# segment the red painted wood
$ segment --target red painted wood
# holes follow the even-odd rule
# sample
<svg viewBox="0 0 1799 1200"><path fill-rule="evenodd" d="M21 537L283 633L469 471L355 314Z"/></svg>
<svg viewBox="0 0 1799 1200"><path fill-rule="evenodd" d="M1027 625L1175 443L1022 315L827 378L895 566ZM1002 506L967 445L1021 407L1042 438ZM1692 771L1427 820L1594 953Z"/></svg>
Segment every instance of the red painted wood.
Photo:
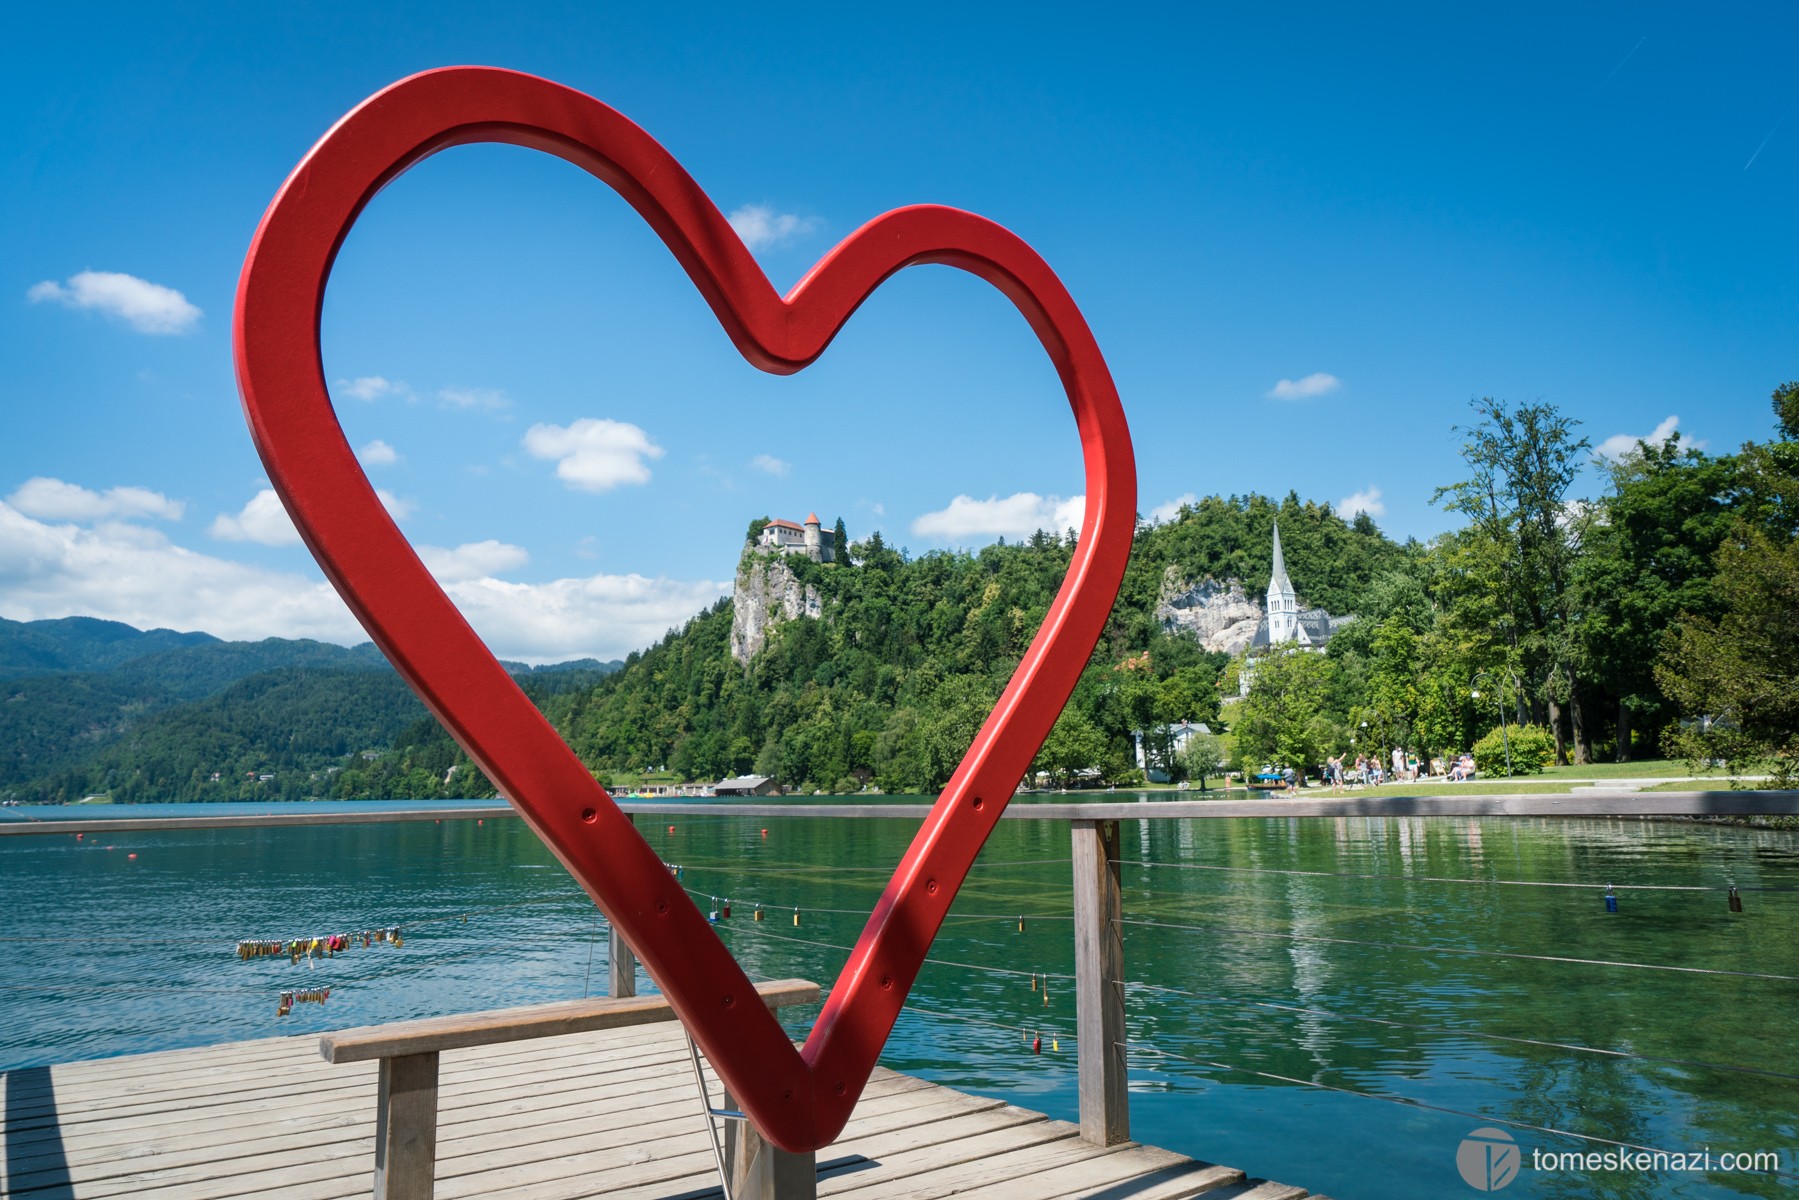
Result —
<svg viewBox="0 0 1799 1200"><path fill-rule="evenodd" d="M1090 657L1119 587L1135 529L1136 485L1130 434L1109 370L1079 310L1053 272L1021 239L989 220L950 208L918 205L881 215L842 241L782 298L710 199L661 145L617 112L587 95L519 72L460 66L426 72L391 85L350 112L305 156L274 198L254 238L239 282L234 329L237 374L247 421L272 483L315 558L383 652L631 943L741 1104L774 1143L796 1153L828 1145L841 1130L867 1080L947 908ZM571 161L617 190L662 237L747 361L769 373L795 373L817 358L866 296L893 272L917 263L947 264L976 274L1006 294L1031 326L1058 371L1075 418L1086 470L1086 507L1078 548L1057 599L1012 679L888 883L802 1051L796 1051L723 944L609 796L503 670L432 577L379 501L340 429L327 392L319 345L319 315L334 256L358 214L382 186L427 156L455 145L491 141L534 147Z"/></svg>

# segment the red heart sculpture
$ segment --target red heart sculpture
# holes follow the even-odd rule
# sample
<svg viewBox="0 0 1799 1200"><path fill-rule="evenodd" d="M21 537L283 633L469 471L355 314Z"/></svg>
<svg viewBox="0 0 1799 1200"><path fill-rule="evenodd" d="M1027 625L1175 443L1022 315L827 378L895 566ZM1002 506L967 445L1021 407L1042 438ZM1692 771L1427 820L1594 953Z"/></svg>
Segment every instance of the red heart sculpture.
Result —
<svg viewBox="0 0 1799 1200"><path fill-rule="evenodd" d="M234 330L237 377L250 430L274 487L322 569L393 665L586 890L631 945L735 1097L769 1139L796 1153L829 1145L848 1120L952 899L1086 665L1119 588L1134 533L1136 489L1130 434L1108 368L1080 312L1054 273L1024 242L992 221L935 205L903 208L878 217L844 240L782 299L708 196L654 139L595 98L532 76L485 67L432 70L391 85L349 113L300 162L262 218L239 281ZM1057 368L1078 424L1086 470L1086 508L1077 551L1047 617L1002 695L885 888L803 1048L796 1051L727 948L604 789L513 682L432 577L378 500L339 425L327 392L319 342L319 315L334 256L364 205L388 182L434 152L475 141L532 146L568 160L616 189L657 232L698 287L743 357L766 372L794 373L813 361L866 296L893 272L919 262L970 270L1004 292L1026 318Z"/></svg>

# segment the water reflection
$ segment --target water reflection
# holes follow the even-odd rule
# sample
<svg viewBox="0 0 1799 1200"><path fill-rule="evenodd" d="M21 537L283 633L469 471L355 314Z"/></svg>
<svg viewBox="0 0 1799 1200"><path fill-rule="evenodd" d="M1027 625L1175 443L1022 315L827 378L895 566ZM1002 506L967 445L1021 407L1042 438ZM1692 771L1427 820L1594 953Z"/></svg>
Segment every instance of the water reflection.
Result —
<svg viewBox="0 0 1799 1200"><path fill-rule="evenodd" d="M1799 1080L1715 1069L1718 1065L1799 1074L1787 1018L1799 978L1799 838L1787 833L1628 820L1358 818L1142 822L1124 832L1126 953L1132 1041L1134 1136L1338 1196L1419 1198L1463 1194L1453 1152L1471 1125L1460 1117L1277 1082L1278 1076L1664 1148L1773 1149L1799 1169ZM579 996L607 977L604 927L579 891L519 821L15 838L0 841L0 873L13 922L0 957L0 1066L34 1066L71 1057L198 1044ZM1057 822L1004 821L955 905L884 1058L886 1064L1072 1118L1076 1108L1067 826ZM702 897L730 897L734 916L718 927L753 976L833 979L917 820L738 819L722 806L716 816L644 819L648 839ZM1748 1177L1524 1176L1508 1196L1774 1194L1772 1182ZM396 924L406 928L407 946L353 951L314 966L234 959L235 941ZM315 983L333 986L331 1002L275 1017L276 991ZM1684 1061L1690 1065L1584 1054L1532 1042L1561 1042ZM1262 1073L1258 1076L1154 1055L1153 1049ZM1570 1149L1578 1144L1520 1132L1520 1144ZM1741 887L1746 911L1729 913L1722 887ZM1619 884L1619 912L1603 908L1605 883Z"/></svg>

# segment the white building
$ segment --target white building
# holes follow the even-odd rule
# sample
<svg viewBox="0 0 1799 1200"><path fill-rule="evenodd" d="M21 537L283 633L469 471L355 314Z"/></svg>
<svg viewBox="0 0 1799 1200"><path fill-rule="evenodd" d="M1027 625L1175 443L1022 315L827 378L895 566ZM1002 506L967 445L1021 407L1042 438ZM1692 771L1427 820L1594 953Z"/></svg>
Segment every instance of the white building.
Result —
<svg viewBox="0 0 1799 1200"><path fill-rule="evenodd" d="M1210 735L1211 731L1207 723L1183 721L1177 724L1163 726L1154 730L1134 730L1132 735L1135 745L1136 765L1151 783L1169 783L1169 775L1162 765L1154 760L1162 756L1157 751L1156 742L1164 746L1167 759L1177 758L1186 748L1190 740L1197 735ZM1146 747L1146 740L1152 744Z"/></svg>
<svg viewBox="0 0 1799 1200"><path fill-rule="evenodd" d="M1297 595L1287 571L1277 522L1273 531L1273 555L1271 577L1266 595L1266 612L1251 643L1251 649L1294 642L1304 647L1321 648L1348 618L1335 618L1322 608L1302 609L1298 604Z"/></svg>
<svg viewBox="0 0 1799 1200"><path fill-rule="evenodd" d="M825 538L817 513L811 513L803 525L781 519L771 519L763 529L757 544L759 548L779 550L785 552L803 552L815 562L834 562L834 539Z"/></svg>
<svg viewBox="0 0 1799 1200"><path fill-rule="evenodd" d="M1334 617L1322 608L1301 608L1286 567L1277 521L1273 531L1273 554L1271 576L1266 595L1266 611L1249 646L1239 675L1239 696L1248 696L1257 661L1254 652L1259 649L1293 643L1307 650L1321 650L1339 626L1354 618L1350 617Z"/></svg>

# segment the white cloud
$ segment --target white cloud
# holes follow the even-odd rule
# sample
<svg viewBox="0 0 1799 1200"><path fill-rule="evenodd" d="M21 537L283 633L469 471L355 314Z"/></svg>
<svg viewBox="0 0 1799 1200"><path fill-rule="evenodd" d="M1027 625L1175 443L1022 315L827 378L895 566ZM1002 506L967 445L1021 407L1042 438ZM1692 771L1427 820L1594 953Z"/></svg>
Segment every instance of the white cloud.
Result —
<svg viewBox="0 0 1799 1200"><path fill-rule="evenodd" d="M139 332L156 335L182 334L191 331L202 316L201 310L189 302L181 292L128 274L88 270L74 275L62 284L47 279L28 289L27 298L34 303L53 301L72 308L95 310L121 319Z"/></svg>
<svg viewBox="0 0 1799 1200"><path fill-rule="evenodd" d="M1345 520L1350 520L1359 514L1365 513L1372 517L1378 517L1384 515L1386 511L1381 489L1371 484L1368 488L1354 493L1338 501L1335 506L1336 515Z"/></svg>
<svg viewBox="0 0 1799 1200"><path fill-rule="evenodd" d="M39 523L5 502L0 504L0 615L19 621L83 614L121 621L143 628L202 629L228 639L258 639L270 636L313 637L346 643L364 640L353 618L325 582L234 563L178 547L156 530L139 525L104 523L94 528Z"/></svg>
<svg viewBox="0 0 1799 1200"><path fill-rule="evenodd" d="M42 523L0 501L0 616L24 621L80 614L127 622L141 628L200 629L232 640L308 637L349 645L367 638L330 586L317 576L262 569L187 550L149 527L107 522L93 528ZM449 581L444 587L498 657L542 663L590 656L609 660L646 646L729 591L730 584L615 574L534 584L508 583L483 576ZM465 569L511 569L525 552L499 543L479 543L441 552Z"/></svg>
<svg viewBox="0 0 1799 1200"><path fill-rule="evenodd" d="M785 477L791 474L792 467L791 463L765 453L756 455L751 461L750 465L754 468L776 477Z"/></svg>
<svg viewBox="0 0 1799 1200"><path fill-rule="evenodd" d="M1076 496L1065 500L1054 496L1041 496L1032 492L1020 492L1004 498L995 495L984 501L965 495L957 495L944 510L924 514L912 522L911 529L916 535L954 544L963 544L992 537L1028 537L1039 529L1058 535L1068 529L1080 529L1085 507L1085 496Z"/></svg>
<svg viewBox="0 0 1799 1200"><path fill-rule="evenodd" d="M375 439L364 445L358 453L358 457L363 464L369 466L392 465L400 460L398 453L390 444L381 439Z"/></svg>
<svg viewBox="0 0 1799 1200"><path fill-rule="evenodd" d="M334 386L333 391L364 402L372 402L385 397L391 397L411 399L415 398L409 386L403 382L390 380L380 376L364 376L349 380L339 380Z"/></svg>
<svg viewBox="0 0 1799 1200"><path fill-rule="evenodd" d="M97 492L53 478L35 477L22 484L6 501L25 515L49 521L91 522L104 519L150 518L180 520L186 505L149 489L131 486L116 487Z"/></svg>
<svg viewBox="0 0 1799 1200"><path fill-rule="evenodd" d="M610 659L652 644L670 629L693 616L730 591L730 583L715 581L684 581L629 575L601 575L583 578L567 578L540 584L524 584L485 578L447 583L445 589L491 648L501 657L536 663L552 662L587 656Z"/></svg>
<svg viewBox="0 0 1799 1200"><path fill-rule="evenodd" d="M386 489L376 488L376 495L390 515L397 521L411 516L416 509L416 505L410 500L400 497Z"/></svg>
<svg viewBox="0 0 1799 1200"><path fill-rule="evenodd" d="M1266 394L1267 398L1282 400L1296 400L1313 398L1336 391L1341 387L1341 380L1333 375L1321 372L1312 374L1298 380L1281 379Z"/></svg>
<svg viewBox="0 0 1799 1200"><path fill-rule="evenodd" d="M263 488L256 493L237 514L219 514L209 528L209 534L220 541L249 542L270 546L300 545L302 539L273 488ZM412 503L384 489L376 489L377 496L389 513L397 520L410 516L416 507Z"/></svg>
<svg viewBox="0 0 1799 1200"><path fill-rule="evenodd" d="M257 543L272 546L299 545L301 538L273 489L265 488L256 493L237 515L219 514L209 528L210 535L220 540Z"/></svg>
<svg viewBox="0 0 1799 1200"><path fill-rule="evenodd" d="M1617 434L1603 440L1593 451L1597 456L1608 461L1619 461L1635 450L1641 441L1658 447L1677 431L1679 424L1678 415L1670 415L1658 424L1650 433L1645 435ZM1682 445L1690 449L1704 449L1706 442L1683 437Z"/></svg>
<svg viewBox="0 0 1799 1200"><path fill-rule="evenodd" d="M475 543L467 543L450 550L427 545L417 546L418 553L428 570L442 583L472 580L495 575L524 566L529 560L529 553L522 547L490 539Z"/></svg>
<svg viewBox="0 0 1799 1200"><path fill-rule="evenodd" d="M814 231L819 225L818 219L789 213L778 213L768 205L752 204L741 207L729 214L726 219L751 251L782 245Z"/></svg>
<svg viewBox="0 0 1799 1200"><path fill-rule="evenodd" d="M646 459L660 459L666 451L651 441L646 432L636 425L605 419L582 418L565 427L549 424L533 425L523 439L524 448L536 458L556 461L556 475L570 487L593 492L605 491L621 485L647 483L651 475Z"/></svg>
<svg viewBox="0 0 1799 1200"><path fill-rule="evenodd" d="M454 409L498 411L509 407L511 402L504 391L498 389L478 388L443 388L438 391L437 398L443 406Z"/></svg>
<svg viewBox="0 0 1799 1200"><path fill-rule="evenodd" d="M1187 492L1150 510L1149 519L1155 523L1165 523L1176 519L1183 507L1197 504L1197 496L1192 492Z"/></svg>

